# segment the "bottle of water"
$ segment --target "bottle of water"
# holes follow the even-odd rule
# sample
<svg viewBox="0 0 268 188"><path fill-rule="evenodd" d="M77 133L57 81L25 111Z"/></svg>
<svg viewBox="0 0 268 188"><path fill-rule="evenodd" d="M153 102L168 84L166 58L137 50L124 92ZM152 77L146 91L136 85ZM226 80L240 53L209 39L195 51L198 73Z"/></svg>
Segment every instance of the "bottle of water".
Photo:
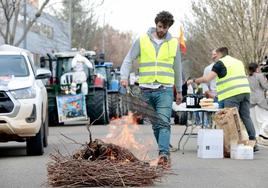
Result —
<svg viewBox="0 0 268 188"><path fill-rule="evenodd" d="M194 108L195 106L195 99L193 93L194 93L194 89L193 89L192 85L188 85L187 91L186 104L187 108Z"/></svg>
<svg viewBox="0 0 268 188"><path fill-rule="evenodd" d="M187 95L189 95L193 94L193 88L191 84L189 85L188 86L187 91Z"/></svg>

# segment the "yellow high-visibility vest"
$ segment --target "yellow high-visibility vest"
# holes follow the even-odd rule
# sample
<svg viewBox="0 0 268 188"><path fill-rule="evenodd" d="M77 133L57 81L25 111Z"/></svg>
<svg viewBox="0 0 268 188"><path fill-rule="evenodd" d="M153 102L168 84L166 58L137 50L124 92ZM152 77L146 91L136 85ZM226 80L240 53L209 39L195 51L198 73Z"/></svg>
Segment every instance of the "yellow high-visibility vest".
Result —
<svg viewBox="0 0 268 188"><path fill-rule="evenodd" d="M217 87L217 93L219 101L221 101L225 99L239 94L246 93L250 93L250 89L249 84L247 77L245 73L245 70L243 62L228 55L224 57L219 60L222 61L226 68L227 72L226 76L222 78L217 77L216 81Z"/></svg>
<svg viewBox="0 0 268 188"><path fill-rule="evenodd" d="M174 38L168 41L164 41L161 46L157 55L154 47L148 35L147 34L140 37L140 51L141 49L139 60L139 83L141 84L157 82L164 84L174 84L174 73L173 66L176 55L178 45L178 41Z"/></svg>

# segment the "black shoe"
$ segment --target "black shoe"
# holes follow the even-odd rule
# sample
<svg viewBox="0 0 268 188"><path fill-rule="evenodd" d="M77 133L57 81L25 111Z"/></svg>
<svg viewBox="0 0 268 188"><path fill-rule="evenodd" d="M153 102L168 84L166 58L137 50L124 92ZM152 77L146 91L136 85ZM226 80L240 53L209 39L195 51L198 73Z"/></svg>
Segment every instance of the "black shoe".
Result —
<svg viewBox="0 0 268 188"><path fill-rule="evenodd" d="M158 166L164 168L165 169L169 169L171 166L171 164L169 156L163 155L161 157L160 155L158 162Z"/></svg>
<svg viewBox="0 0 268 188"><path fill-rule="evenodd" d="M254 153L255 152L259 151L259 149L258 145L255 145L253 149Z"/></svg>

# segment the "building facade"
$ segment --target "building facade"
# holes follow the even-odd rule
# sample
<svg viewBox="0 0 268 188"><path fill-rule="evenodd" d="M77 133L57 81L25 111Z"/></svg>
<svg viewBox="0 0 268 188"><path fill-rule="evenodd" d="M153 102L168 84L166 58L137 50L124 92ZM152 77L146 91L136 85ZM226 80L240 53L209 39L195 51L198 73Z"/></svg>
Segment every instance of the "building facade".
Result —
<svg viewBox="0 0 268 188"><path fill-rule="evenodd" d="M61 21L55 17L45 12L44 11L31 28L27 35L26 40L26 49L27 49L35 53L42 54L50 53L54 51L65 51L71 49L71 46L69 38L69 27L68 23ZM37 8L31 5L27 5L27 20L33 19L37 10ZM21 36L23 29L23 23L24 17L21 13L18 20L18 29L17 36ZM24 47L24 43L20 43L20 47Z"/></svg>
<svg viewBox="0 0 268 188"><path fill-rule="evenodd" d="M69 24L60 20L53 16L43 11L40 17L36 21L33 25L28 33L27 32L26 40L21 43L19 47L27 49L35 54L42 55L49 53L61 51L66 51L71 49L71 46L69 38ZM38 11L39 1L37 0L29 0L26 9L26 19L27 23L34 18L37 11ZM19 40L24 32L24 8L22 3L21 11L18 17L18 21L17 26L15 37L15 43ZM3 44L3 39L0 39L0 43Z"/></svg>

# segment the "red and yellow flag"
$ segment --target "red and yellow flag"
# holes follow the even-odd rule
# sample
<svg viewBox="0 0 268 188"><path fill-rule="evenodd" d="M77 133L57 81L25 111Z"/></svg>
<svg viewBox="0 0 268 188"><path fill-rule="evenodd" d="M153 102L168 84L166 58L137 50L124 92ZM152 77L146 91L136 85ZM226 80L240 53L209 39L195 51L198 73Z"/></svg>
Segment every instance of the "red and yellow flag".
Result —
<svg viewBox="0 0 268 188"><path fill-rule="evenodd" d="M186 46L184 38L184 34L182 26L181 25L180 29L178 41L180 46L181 52L184 54L186 54L187 49Z"/></svg>

